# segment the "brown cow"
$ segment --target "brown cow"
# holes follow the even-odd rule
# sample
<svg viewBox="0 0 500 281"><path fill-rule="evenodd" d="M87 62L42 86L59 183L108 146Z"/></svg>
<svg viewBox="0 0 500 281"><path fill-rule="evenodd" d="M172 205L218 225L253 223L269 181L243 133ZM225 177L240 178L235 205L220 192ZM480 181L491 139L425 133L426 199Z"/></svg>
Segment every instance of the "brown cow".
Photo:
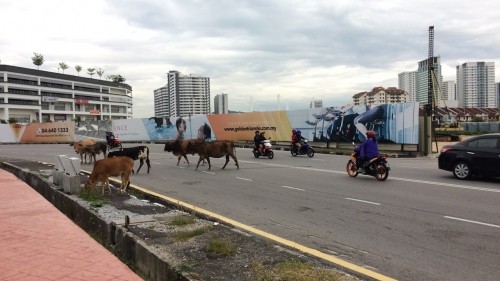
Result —
<svg viewBox="0 0 500 281"><path fill-rule="evenodd" d="M74 148L75 153L79 154L81 158L81 162L82 164L85 156L85 163L87 163L87 153L83 151L83 147L88 145L92 145L96 143L93 139L86 139L76 142L72 142L68 145L71 146Z"/></svg>
<svg viewBox="0 0 500 281"><path fill-rule="evenodd" d="M93 169L85 185L85 190L90 190L96 186L100 181L102 184L102 194L104 194L106 184L111 195L111 189L109 185L109 176L121 176L121 180L120 191L125 192L130 183L130 175L132 171L134 164L133 160L129 157L123 156L118 156L116 157L111 157L99 160L94 163Z"/></svg>
<svg viewBox="0 0 500 281"><path fill-rule="evenodd" d="M236 149L233 141L225 140L216 141L208 142L197 140L191 140L188 145L188 150L196 151L199 155L199 159L195 169L196 171L201 161L206 159L209 165L209 171L211 168L210 157L215 158L220 158L226 155L226 161L222 169L225 168L229 161L229 157L232 157L238 170L239 166L236 156Z"/></svg>
<svg viewBox="0 0 500 281"><path fill-rule="evenodd" d="M90 155L90 164L92 161L92 157L95 163L96 160L96 154L100 154L102 153L104 158L107 158L107 150L108 148L107 143L103 142L98 142L92 145L87 145L82 148L83 152L89 155Z"/></svg>
<svg viewBox="0 0 500 281"><path fill-rule="evenodd" d="M192 141L186 140L174 140L176 141L166 142L164 147L164 151L171 152L173 153L173 155L178 157L177 167L178 166L182 157L184 157L188 165L190 165L189 161L187 157L187 154L193 154L197 152L192 149L188 150L188 144Z"/></svg>

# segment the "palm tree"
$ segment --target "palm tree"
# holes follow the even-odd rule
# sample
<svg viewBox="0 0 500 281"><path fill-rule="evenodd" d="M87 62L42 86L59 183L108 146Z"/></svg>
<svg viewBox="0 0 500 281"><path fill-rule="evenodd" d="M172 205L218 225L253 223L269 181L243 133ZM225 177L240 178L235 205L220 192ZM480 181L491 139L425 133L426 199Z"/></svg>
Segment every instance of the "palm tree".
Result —
<svg viewBox="0 0 500 281"><path fill-rule="evenodd" d="M38 68L39 70L39 68L44 62L44 58L42 54L39 54L34 52L34 56L32 58L33 64L39 67Z"/></svg>
<svg viewBox="0 0 500 281"><path fill-rule="evenodd" d="M79 73L82 69L82 67L80 65L76 65L75 68L78 74L79 77Z"/></svg>
<svg viewBox="0 0 500 281"><path fill-rule="evenodd" d="M101 80L103 73L104 75L104 69L103 71L100 67L96 72L97 74L100 78Z"/></svg>
<svg viewBox="0 0 500 281"><path fill-rule="evenodd" d="M59 67L63 70L63 74L68 67L69 67L66 63L62 62L60 64L59 62Z"/></svg>
<svg viewBox="0 0 500 281"><path fill-rule="evenodd" d="M91 77L92 79L92 77L95 73L94 74L95 68L88 68L87 71L88 71L88 75L92 76Z"/></svg>

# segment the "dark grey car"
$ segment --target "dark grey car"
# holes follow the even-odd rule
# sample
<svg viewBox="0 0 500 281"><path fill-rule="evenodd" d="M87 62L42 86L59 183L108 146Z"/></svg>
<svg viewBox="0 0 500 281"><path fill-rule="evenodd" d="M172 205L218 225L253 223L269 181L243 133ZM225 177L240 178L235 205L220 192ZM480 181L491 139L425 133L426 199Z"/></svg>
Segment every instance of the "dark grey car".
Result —
<svg viewBox="0 0 500 281"><path fill-rule="evenodd" d="M438 160L438 165L439 169L453 172L454 176L458 179L464 180L469 179L474 175L478 176L495 177L500 177L500 133L493 134L488 134L472 137L468 139L452 145L445 145L441 150Z"/></svg>

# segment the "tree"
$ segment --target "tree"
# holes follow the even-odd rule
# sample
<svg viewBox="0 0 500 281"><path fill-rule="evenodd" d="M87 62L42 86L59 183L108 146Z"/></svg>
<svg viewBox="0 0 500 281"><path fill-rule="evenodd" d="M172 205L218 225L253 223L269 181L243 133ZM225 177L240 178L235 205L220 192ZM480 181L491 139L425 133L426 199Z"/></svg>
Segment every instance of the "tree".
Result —
<svg viewBox="0 0 500 281"><path fill-rule="evenodd" d="M63 70L63 74L68 67L69 67L66 63L62 62L60 64L59 62L59 67Z"/></svg>
<svg viewBox="0 0 500 281"><path fill-rule="evenodd" d="M92 77L95 73L94 74L95 68L88 68L87 71L88 71L88 75L92 76L91 77L92 79Z"/></svg>
<svg viewBox="0 0 500 281"><path fill-rule="evenodd" d="M34 56L32 58L33 64L39 67L38 68L39 70L39 68L44 62L44 56L41 54L35 53L34 51Z"/></svg>
<svg viewBox="0 0 500 281"><path fill-rule="evenodd" d="M79 73L82 69L82 67L80 65L76 65L75 68L78 74L79 77Z"/></svg>
<svg viewBox="0 0 500 281"><path fill-rule="evenodd" d="M117 75L111 75L107 76L107 80L108 79L114 82L118 83L122 83L126 81L126 79L120 75L119 74Z"/></svg>
<svg viewBox="0 0 500 281"><path fill-rule="evenodd" d="M101 80L103 73L104 75L104 69L103 71L100 67L96 72L97 74L100 78Z"/></svg>

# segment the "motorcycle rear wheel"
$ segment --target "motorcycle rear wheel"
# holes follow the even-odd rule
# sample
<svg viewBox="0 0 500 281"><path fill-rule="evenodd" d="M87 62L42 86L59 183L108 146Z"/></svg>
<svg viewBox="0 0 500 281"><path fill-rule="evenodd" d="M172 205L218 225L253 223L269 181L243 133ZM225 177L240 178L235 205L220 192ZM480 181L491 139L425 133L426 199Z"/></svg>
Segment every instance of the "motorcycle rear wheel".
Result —
<svg viewBox="0 0 500 281"><path fill-rule="evenodd" d="M374 175L377 180L381 181L385 181L388 177L389 173L389 169L383 164L377 164L375 168L375 173Z"/></svg>
<svg viewBox="0 0 500 281"><path fill-rule="evenodd" d="M260 154L259 152L255 152L253 153L255 158L259 158Z"/></svg>
<svg viewBox="0 0 500 281"><path fill-rule="evenodd" d="M269 151L267 156L268 156L269 159L273 159L274 157L274 152L273 151Z"/></svg>
<svg viewBox="0 0 500 281"><path fill-rule="evenodd" d="M292 149L291 150L291 155L295 157L296 156L298 155L298 149L294 148Z"/></svg>
<svg viewBox="0 0 500 281"><path fill-rule="evenodd" d="M349 160L346 166L346 170L348 175L351 177L356 177L358 174L357 170L357 166L353 161Z"/></svg>

